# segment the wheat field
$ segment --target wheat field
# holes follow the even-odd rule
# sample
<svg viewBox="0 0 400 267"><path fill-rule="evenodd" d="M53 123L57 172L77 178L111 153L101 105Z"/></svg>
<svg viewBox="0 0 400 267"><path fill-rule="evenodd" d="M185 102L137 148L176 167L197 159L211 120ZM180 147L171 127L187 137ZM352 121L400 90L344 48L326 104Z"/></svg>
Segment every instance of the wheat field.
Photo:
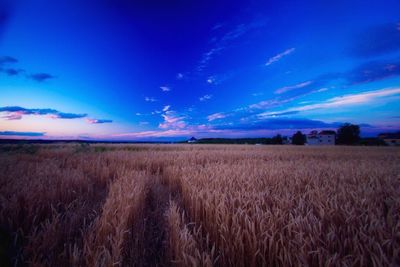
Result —
<svg viewBox="0 0 400 267"><path fill-rule="evenodd" d="M400 149L387 147L324 147L218 145L189 145L45 144L41 145L0 145L0 266L400 266Z"/></svg>

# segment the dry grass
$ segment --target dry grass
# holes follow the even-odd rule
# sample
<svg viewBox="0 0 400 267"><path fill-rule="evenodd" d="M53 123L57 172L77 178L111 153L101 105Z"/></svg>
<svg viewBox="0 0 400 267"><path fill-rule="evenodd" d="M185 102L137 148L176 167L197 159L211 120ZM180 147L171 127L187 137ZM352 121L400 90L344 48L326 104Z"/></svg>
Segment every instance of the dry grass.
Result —
<svg viewBox="0 0 400 267"><path fill-rule="evenodd" d="M83 255L74 255L75 262L79 262L82 257L86 258L86 264L89 266L121 266L123 260L122 255L125 243L127 242L130 226L134 222L135 216L139 217L144 205L144 201L146 193L146 172L141 172L133 171L117 175L120 177L111 185L107 199L102 209L102 213L95 221L93 227L89 232L84 241L84 251Z"/></svg>
<svg viewBox="0 0 400 267"><path fill-rule="evenodd" d="M114 265L167 266L395 266L400 264L400 151L396 148L340 147L320 148L281 146L163 145L99 145L83 146L71 144L67 145L47 145L25 148L11 146L0 149L0 232L6 241L0 244L0 257L4 255L0 265L10 264L40 266L110 266Z"/></svg>
<svg viewBox="0 0 400 267"><path fill-rule="evenodd" d="M169 253L171 262L176 266L212 266L216 261L214 255L215 251L215 247L212 247L211 251L208 251L208 247L202 247L203 238L201 227L196 228L193 224L191 225L186 222L185 215L184 213L180 211L178 205L173 200L170 203L169 209L166 214L168 219L169 235ZM208 245L209 241L204 244ZM188 230L190 226L192 230Z"/></svg>
<svg viewBox="0 0 400 267"><path fill-rule="evenodd" d="M400 226L399 222L400 206L400 193L399 169L396 163L397 154L388 155L382 153L379 159L375 153L360 154L354 160L355 151L332 149L330 151L305 149L291 153L290 149L278 149L272 156L259 151L243 151L217 155L215 161L211 155L200 169L198 164L180 166L176 165L169 168L169 178L181 183L181 187L184 206L194 221L202 225L219 249L219 264L223 266L277 266L308 265L315 266L386 265L394 264L393 260L398 259Z"/></svg>

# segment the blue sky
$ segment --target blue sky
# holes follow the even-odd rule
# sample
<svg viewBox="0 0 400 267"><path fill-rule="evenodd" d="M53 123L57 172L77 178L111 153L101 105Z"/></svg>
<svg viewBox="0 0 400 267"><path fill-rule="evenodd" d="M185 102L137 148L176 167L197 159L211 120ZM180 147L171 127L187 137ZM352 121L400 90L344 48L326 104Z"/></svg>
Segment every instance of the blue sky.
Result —
<svg viewBox="0 0 400 267"><path fill-rule="evenodd" d="M72 138L112 140L172 140L190 137L267 137L280 133L288 136L297 130L308 132L314 129L335 129L344 122L359 124L365 137L400 129L400 2L395 0L371 1L187 1L180 0L164 1L102 0L94 1L62 0L24 0L8 1L0 0L0 138Z"/></svg>

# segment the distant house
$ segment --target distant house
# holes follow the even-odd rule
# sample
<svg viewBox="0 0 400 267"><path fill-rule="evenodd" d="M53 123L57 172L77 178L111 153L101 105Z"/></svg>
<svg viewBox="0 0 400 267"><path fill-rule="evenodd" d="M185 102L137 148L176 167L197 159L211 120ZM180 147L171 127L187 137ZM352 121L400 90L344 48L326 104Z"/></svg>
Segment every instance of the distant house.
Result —
<svg viewBox="0 0 400 267"><path fill-rule="evenodd" d="M196 143L197 141L198 140L194 137L192 137L186 142L191 143Z"/></svg>
<svg viewBox="0 0 400 267"><path fill-rule="evenodd" d="M392 146L396 146L400 145L400 132L396 133L383 133L378 135L378 137L379 139L384 141L387 145Z"/></svg>
<svg viewBox="0 0 400 267"><path fill-rule="evenodd" d="M318 134L318 131L311 131L310 133L306 135L306 141L307 145L335 145L335 139L336 135L335 131L327 130L323 130L325 131L320 131Z"/></svg>

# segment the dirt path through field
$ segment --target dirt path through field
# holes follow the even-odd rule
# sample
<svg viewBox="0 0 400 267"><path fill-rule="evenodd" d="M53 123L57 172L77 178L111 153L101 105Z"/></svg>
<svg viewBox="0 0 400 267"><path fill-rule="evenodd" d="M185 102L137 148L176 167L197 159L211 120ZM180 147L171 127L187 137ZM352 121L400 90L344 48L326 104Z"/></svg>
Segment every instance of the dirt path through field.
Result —
<svg viewBox="0 0 400 267"><path fill-rule="evenodd" d="M145 219L144 239L145 246L144 257L143 261L145 266L166 266L166 227L165 214L169 201L169 192L167 187L161 183L158 177L156 182L150 189L146 200Z"/></svg>
<svg viewBox="0 0 400 267"><path fill-rule="evenodd" d="M134 225L132 231L133 236L131 239L134 244L130 244L130 251L126 262L122 265L127 266L133 265L138 266L170 266L167 257L167 235L166 231L167 227L165 217L165 211L168 209L170 193L168 187L161 182L161 176L155 176L149 183L146 196L145 203L141 220Z"/></svg>

